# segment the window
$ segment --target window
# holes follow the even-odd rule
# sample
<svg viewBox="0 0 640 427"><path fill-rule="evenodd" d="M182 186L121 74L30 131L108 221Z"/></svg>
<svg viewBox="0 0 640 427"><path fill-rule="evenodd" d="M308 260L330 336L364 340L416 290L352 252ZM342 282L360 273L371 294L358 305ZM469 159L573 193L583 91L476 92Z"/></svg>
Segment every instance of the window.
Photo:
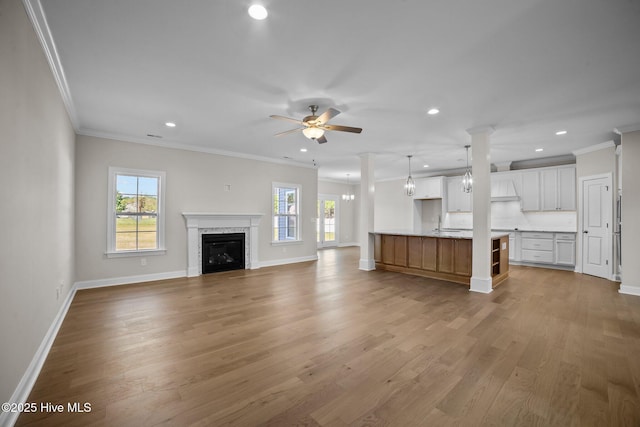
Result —
<svg viewBox="0 0 640 427"><path fill-rule="evenodd" d="M164 223L163 196L165 173L161 172L117 168L111 167L109 171L109 207L108 240L107 256L122 256L144 254L164 253Z"/></svg>
<svg viewBox="0 0 640 427"><path fill-rule="evenodd" d="M273 183L272 187L273 217L273 242L283 242L300 241L299 211L300 201L300 186L295 184L289 184Z"/></svg>

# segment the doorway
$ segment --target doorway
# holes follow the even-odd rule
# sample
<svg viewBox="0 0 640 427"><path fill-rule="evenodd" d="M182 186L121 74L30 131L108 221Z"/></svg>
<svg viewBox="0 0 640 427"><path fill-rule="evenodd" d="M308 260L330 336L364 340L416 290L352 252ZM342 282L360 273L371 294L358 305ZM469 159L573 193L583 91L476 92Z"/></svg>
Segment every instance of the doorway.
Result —
<svg viewBox="0 0 640 427"><path fill-rule="evenodd" d="M608 279L612 277L612 226L612 180L610 175L599 175L581 179L581 188L582 204L581 208L582 218L581 242L582 252L582 272L591 275Z"/></svg>
<svg viewBox="0 0 640 427"><path fill-rule="evenodd" d="M331 247L336 246L338 241L337 230L337 218L338 196L332 195L320 195L317 204L317 244L318 248Z"/></svg>

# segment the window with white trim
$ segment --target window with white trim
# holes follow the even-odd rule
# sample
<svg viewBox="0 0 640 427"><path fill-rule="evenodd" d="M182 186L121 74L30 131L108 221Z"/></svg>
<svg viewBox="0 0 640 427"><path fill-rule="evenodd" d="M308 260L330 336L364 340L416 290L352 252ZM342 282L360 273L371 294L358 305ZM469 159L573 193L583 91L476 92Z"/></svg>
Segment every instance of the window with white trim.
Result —
<svg viewBox="0 0 640 427"><path fill-rule="evenodd" d="M107 256L120 256L164 253L164 190L165 172L142 170L109 167L109 201L107 251Z"/></svg>
<svg viewBox="0 0 640 427"><path fill-rule="evenodd" d="M272 188L273 220L273 224L272 239L274 243L279 242L291 242L300 241L300 208L300 185L295 184L273 183Z"/></svg>

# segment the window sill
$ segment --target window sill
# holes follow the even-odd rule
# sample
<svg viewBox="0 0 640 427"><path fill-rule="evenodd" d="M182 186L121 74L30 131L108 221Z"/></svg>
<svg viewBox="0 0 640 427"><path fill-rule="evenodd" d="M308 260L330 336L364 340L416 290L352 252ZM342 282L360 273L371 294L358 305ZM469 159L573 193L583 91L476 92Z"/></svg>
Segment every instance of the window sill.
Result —
<svg viewBox="0 0 640 427"><path fill-rule="evenodd" d="M272 241L271 244L273 246L292 245L300 245L304 243L304 241L300 240L285 240L283 241Z"/></svg>
<svg viewBox="0 0 640 427"><path fill-rule="evenodd" d="M166 255L166 249L155 249L153 250L126 251L108 252L105 253L108 258L119 258L132 257L153 256Z"/></svg>

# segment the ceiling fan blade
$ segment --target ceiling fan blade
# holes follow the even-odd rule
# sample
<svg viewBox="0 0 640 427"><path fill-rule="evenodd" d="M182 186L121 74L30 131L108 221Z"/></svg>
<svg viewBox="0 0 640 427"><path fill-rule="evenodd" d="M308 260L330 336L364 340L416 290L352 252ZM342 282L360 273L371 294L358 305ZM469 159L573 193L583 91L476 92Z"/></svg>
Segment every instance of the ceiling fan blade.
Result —
<svg viewBox="0 0 640 427"><path fill-rule="evenodd" d="M329 108L328 110L323 113L316 119L316 123L321 124L327 123L330 119L340 114L340 111L333 108Z"/></svg>
<svg viewBox="0 0 640 427"><path fill-rule="evenodd" d="M270 117L275 119L284 120L292 122L299 124L304 124L302 121L295 119L283 116L277 115L270 115Z"/></svg>
<svg viewBox="0 0 640 427"><path fill-rule="evenodd" d="M362 132L362 128L351 127L338 125L323 125L322 128L326 130L337 131L349 132L354 133L360 133Z"/></svg>
<svg viewBox="0 0 640 427"><path fill-rule="evenodd" d="M322 137L316 138L316 141L321 144L326 143L327 141L326 137L325 136L325 135L320 136Z"/></svg>
<svg viewBox="0 0 640 427"><path fill-rule="evenodd" d="M275 134L274 136L280 136L289 134L297 132L302 131L302 128L295 128L297 129L293 129L286 131Z"/></svg>

